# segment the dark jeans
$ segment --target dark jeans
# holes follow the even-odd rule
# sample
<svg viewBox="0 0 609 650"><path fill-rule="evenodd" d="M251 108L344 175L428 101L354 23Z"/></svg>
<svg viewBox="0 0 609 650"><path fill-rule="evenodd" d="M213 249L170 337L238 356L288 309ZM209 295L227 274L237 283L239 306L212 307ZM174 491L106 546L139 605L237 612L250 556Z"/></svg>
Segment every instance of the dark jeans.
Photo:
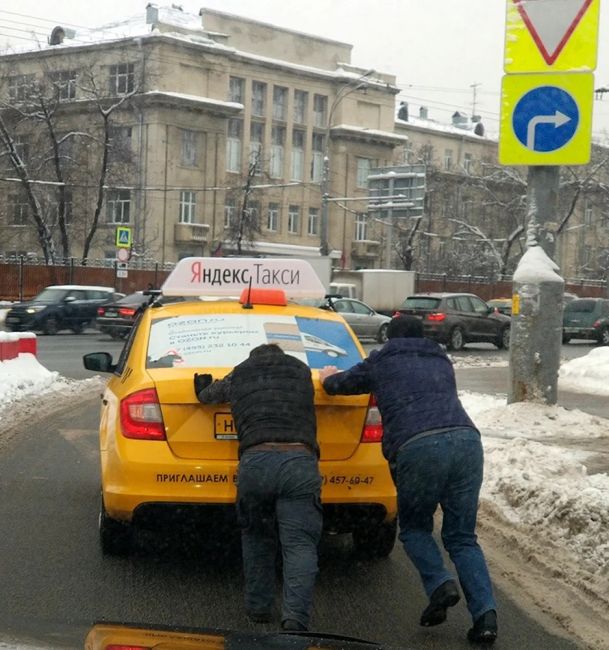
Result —
<svg viewBox="0 0 609 650"><path fill-rule="evenodd" d="M418 439L400 449L397 456L394 469L398 495L400 538L407 554L419 572L428 598L441 584L453 578L445 567L440 551L432 535L434 514L439 503L443 511L442 542L456 568L471 616L475 620L485 612L496 607L486 562L475 533L479 494L483 475L483 451L478 431L467 428L460 428Z"/></svg>
<svg viewBox="0 0 609 650"><path fill-rule="evenodd" d="M305 450L281 451L245 451L239 465L237 509L242 536L246 607L248 611L265 612L272 610L275 591L275 566L278 536L280 541L283 563L283 599L282 620L293 619L308 627L312 608L314 586L318 570L317 550L322 530L322 513L320 500L321 480L316 456Z"/></svg>

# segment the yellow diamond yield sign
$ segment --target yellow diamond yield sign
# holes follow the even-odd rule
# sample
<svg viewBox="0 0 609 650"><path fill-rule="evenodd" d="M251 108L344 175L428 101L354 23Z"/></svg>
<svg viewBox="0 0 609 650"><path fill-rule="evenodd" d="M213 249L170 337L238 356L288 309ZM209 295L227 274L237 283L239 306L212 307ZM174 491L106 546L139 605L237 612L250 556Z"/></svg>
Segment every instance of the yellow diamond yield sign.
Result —
<svg viewBox="0 0 609 650"><path fill-rule="evenodd" d="M507 0L507 13L504 68L507 73L562 72L580 72L593 71L596 67L598 43L598 32L600 0Z"/></svg>
<svg viewBox="0 0 609 650"><path fill-rule="evenodd" d="M571 73L562 75L554 74L507 75L503 77L499 148L499 163L506 165L586 165L590 159L594 79L592 73Z"/></svg>

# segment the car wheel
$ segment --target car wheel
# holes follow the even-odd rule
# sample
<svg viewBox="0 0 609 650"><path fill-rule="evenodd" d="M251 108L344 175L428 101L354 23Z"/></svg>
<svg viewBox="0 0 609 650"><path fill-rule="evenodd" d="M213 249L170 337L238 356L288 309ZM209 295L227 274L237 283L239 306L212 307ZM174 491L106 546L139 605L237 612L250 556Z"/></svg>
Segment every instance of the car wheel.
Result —
<svg viewBox="0 0 609 650"><path fill-rule="evenodd" d="M72 332L75 334L80 334L83 332L85 324L80 322L76 322L78 323L74 323L71 327Z"/></svg>
<svg viewBox="0 0 609 650"><path fill-rule="evenodd" d="M109 331L110 337L115 340L121 340L125 338L125 334L121 331L116 329L113 329Z"/></svg>
<svg viewBox="0 0 609 650"><path fill-rule="evenodd" d="M461 327L457 326L452 329L449 336L448 343L448 348L454 351L458 351L462 350L465 344L464 333Z"/></svg>
<svg viewBox="0 0 609 650"><path fill-rule="evenodd" d="M495 344L498 349L509 349L510 339L510 327L508 326L502 329L499 334Z"/></svg>
<svg viewBox="0 0 609 650"><path fill-rule="evenodd" d="M386 323L380 326L377 336L377 342L380 343L384 343L388 340L387 339L388 324Z"/></svg>
<svg viewBox="0 0 609 650"><path fill-rule="evenodd" d="M565 344L569 343L571 339L571 336L566 334L563 334L562 337L562 343Z"/></svg>
<svg viewBox="0 0 609 650"><path fill-rule="evenodd" d="M56 335L59 330L59 323L56 317L50 315L45 321L43 325L43 330L44 334L49 335Z"/></svg>
<svg viewBox="0 0 609 650"><path fill-rule="evenodd" d="M352 534L355 550L370 559L385 558L390 555L394 547L397 535L397 519L389 523L383 523L373 527L362 528L354 530Z"/></svg>
<svg viewBox="0 0 609 650"><path fill-rule="evenodd" d="M603 327L603 328L600 333L600 336L599 341L601 345L609 345L609 327Z"/></svg>
<svg viewBox="0 0 609 650"><path fill-rule="evenodd" d="M100 501L99 526L100 543L103 554L117 556L127 556L131 550L132 544L132 528L131 524L113 519L110 517L105 509L102 498Z"/></svg>

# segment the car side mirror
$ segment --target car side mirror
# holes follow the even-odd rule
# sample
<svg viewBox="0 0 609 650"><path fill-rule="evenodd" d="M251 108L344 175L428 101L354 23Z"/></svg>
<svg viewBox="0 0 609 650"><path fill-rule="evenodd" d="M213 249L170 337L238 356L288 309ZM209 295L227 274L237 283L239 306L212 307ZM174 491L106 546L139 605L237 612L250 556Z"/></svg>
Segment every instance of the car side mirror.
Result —
<svg viewBox="0 0 609 650"><path fill-rule="evenodd" d="M110 373L115 371L117 366L113 362L112 355L107 352L98 352L94 353L90 353L83 356L83 363L85 368L92 371Z"/></svg>
<svg viewBox="0 0 609 650"><path fill-rule="evenodd" d="M76 301L76 297L74 296L68 296L64 298L64 302L67 303L71 303Z"/></svg>

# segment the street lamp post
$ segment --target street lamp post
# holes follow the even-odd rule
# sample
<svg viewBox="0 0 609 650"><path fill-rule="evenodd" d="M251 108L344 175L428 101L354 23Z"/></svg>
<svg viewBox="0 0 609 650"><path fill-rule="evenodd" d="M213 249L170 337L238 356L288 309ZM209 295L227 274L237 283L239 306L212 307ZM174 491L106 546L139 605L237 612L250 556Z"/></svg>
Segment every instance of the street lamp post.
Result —
<svg viewBox="0 0 609 650"><path fill-rule="evenodd" d="M329 183L330 177L329 142L333 115L335 110L342 100L351 93L361 89L367 87L368 83L361 81L374 74L375 70L370 69L355 79L349 82L340 88L329 110L325 136L322 175L320 186L321 194L320 244L320 255L325 257L329 255L330 249L328 238L329 222Z"/></svg>

